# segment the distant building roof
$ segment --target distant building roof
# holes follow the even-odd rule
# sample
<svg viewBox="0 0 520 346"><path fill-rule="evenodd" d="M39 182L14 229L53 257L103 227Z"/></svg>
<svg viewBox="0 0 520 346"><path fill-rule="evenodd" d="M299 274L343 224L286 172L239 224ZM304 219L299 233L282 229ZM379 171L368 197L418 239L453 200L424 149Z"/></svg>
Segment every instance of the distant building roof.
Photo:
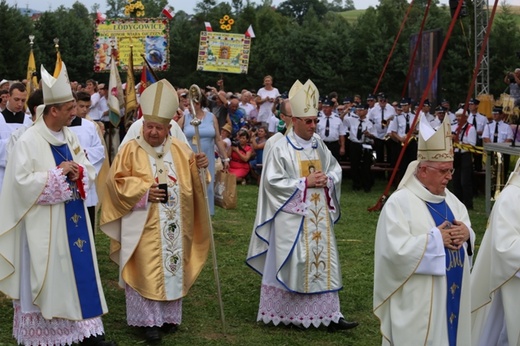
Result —
<svg viewBox="0 0 520 346"><path fill-rule="evenodd" d="M34 17L32 16L38 15L42 13L43 12L32 9L25 7L27 8L18 8L18 9L22 15L25 15L29 17Z"/></svg>

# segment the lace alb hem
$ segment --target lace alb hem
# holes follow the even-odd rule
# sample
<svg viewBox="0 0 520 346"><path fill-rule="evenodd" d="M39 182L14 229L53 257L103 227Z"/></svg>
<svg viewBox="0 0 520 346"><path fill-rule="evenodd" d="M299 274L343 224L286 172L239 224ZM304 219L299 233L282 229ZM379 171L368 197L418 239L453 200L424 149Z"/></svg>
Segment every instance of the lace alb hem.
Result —
<svg viewBox="0 0 520 346"><path fill-rule="evenodd" d="M20 301L14 301L13 336L17 341L17 343L26 346L60 346L71 345L82 341L91 336L100 335L104 334L104 330L101 317L92 318L80 321L73 321L60 318L56 318L49 320L45 319L40 312L22 313L21 308Z"/></svg>
<svg viewBox="0 0 520 346"><path fill-rule="evenodd" d="M126 285L125 293L126 297L127 323L131 326L146 327L159 326L159 327L166 323L179 325L182 320L182 299L171 301L154 301L143 297L128 285Z"/></svg>
<svg viewBox="0 0 520 346"><path fill-rule="evenodd" d="M262 284L260 298L260 303L257 320L266 323L272 322L275 326L279 323L300 325L308 329L311 325L317 328L321 325L327 326L332 322L337 323L343 316L340 312L339 297L337 292L333 292L314 294L303 294L293 293L283 289Z"/></svg>

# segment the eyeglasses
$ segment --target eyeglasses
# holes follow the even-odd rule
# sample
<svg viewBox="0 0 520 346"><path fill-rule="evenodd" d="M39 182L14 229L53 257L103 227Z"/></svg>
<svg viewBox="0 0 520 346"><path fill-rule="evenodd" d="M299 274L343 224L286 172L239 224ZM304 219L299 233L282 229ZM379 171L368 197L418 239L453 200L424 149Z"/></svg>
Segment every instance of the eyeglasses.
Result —
<svg viewBox="0 0 520 346"><path fill-rule="evenodd" d="M304 119L296 117L296 119L298 119L305 122L306 126L307 125L313 124L311 123L317 124L319 123L319 119Z"/></svg>
<svg viewBox="0 0 520 346"><path fill-rule="evenodd" d="M448 174L453 175L455 171L455 169L454 168L450 168L442 169L427 165L423 166L426 167L428 167L436 170L440 172L442 176L443 175L447 175Z"/></svg>

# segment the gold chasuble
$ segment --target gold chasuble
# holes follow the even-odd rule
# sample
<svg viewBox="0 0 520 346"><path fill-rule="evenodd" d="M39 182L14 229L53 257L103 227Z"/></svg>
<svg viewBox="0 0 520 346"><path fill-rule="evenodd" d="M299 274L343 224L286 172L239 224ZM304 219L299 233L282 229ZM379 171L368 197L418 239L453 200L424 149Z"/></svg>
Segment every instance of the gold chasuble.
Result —
<svg viewBox="0 0 520 346"><path fill-rule="evenodd" d="M186 144L174 139L167 139L163 147L165 152L158 152L144 141L141 136L128 143L119 151L112 164L102 201L101 228L111 239L110 258L120 265L119 284L124 288L126 283L145 298L160 301L170 301L184 297L198 276L206 260L209 249L209 218L202 187L193 152ZM135 207L143 199L147 199L147 193L153 183L168 183L168 201L164 203L147 203L141 208Z"/></svg>

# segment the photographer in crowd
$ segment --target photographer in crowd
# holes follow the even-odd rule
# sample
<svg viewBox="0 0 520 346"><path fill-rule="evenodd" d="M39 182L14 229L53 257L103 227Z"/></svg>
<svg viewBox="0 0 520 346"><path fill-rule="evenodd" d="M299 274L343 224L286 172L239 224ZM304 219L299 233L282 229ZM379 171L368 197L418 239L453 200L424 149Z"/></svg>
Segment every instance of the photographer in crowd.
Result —
<svg viewBox="0 0 520 346"><path fill-rule="evenodd" d="M504 78L504 82L509 85L509 92L510 96L514 98L515 102L515 106L519 106L520 104L520 68L516 68L514 72L507 72Z"/></svg>
<svg viewBox="0 0 520 346"><path fill-rule="evenodd" d="M250 171L250 167L249 162L254 152L252 147L249 145L250 135L248 131L243 129L237 132L238 141L234 137L232 141L231 155L231 159L229 168L229 172L237 177L237 181L241 181L244 186L246 183L246 178Z"/></svg>

